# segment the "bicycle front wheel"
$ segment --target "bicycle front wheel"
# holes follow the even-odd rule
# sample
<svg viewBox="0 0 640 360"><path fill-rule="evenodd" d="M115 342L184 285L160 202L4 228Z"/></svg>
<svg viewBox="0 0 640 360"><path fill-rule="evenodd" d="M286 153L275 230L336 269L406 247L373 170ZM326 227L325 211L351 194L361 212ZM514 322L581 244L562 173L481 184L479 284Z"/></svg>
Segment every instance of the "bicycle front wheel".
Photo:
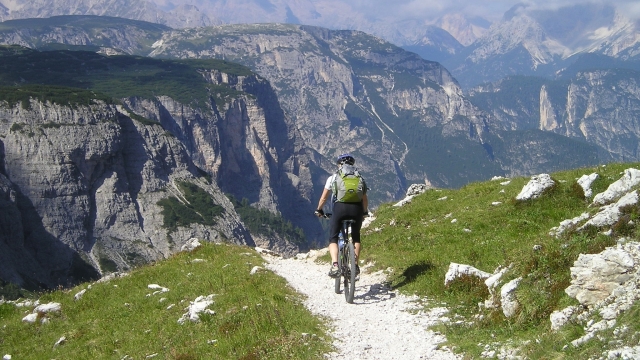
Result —
<svg viewBox="0 0 640 360"><path fill-rule="evenodd" d="M345 260L346 262L345 267L347 271L343 271L344 286L344 290L345 298L347 303L353 303L355 288L356 269L354 244L351 242L345 244L344 250L345 252Z"/></svg>

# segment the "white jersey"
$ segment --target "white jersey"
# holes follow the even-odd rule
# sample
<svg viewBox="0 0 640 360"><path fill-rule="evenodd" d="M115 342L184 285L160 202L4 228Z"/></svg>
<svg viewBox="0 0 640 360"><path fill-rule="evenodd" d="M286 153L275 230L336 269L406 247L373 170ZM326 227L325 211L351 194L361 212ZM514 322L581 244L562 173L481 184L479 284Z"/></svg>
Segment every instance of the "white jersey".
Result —
<svg viewBox="0 0 640 360"><path fill-rule="evenodd" d="M325 184L325 186L324 188L328 190L332 190L332 186L334 181L335 183L335 179L337 175L338 174L334 173L328 178Z"/></svg>

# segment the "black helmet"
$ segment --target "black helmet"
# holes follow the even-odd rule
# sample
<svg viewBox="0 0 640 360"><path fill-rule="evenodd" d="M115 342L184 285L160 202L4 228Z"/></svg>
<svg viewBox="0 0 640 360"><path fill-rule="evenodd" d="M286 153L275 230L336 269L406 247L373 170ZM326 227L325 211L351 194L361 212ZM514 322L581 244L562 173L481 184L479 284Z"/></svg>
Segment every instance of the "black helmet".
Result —
<svg viewBox="0 0 640 360"><path fill-rule="evenodd" d="M347 153L344 154L340 155L339 155L337 159L337 163L339 164L343 164L354 165L355 161L354 157L351 155Z"/></svg>

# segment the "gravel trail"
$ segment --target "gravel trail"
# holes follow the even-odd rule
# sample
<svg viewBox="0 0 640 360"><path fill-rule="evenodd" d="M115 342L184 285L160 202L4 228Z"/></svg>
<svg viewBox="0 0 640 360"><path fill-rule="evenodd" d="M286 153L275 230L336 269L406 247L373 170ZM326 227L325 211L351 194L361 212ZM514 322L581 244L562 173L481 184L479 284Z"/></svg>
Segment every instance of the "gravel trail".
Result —
<svg viewBox="0 0 640 360"><path fill-rule="evenodd" d="M327 251L319 250L287 259L263 253L268 269L285 278L292 287L306 296L305 305L312 313L330 319L336 352L325 355L330 359L462 359L440 344L445 340L444 336L426 328L443 320L447 309L434 309L428 312L418 311L408 311L416 308L418 297L410 297L398 294L384 285L385 276L381 272L370 273L364 268L357 285L353 304L346 304L344 294L335 294L334 289L334 281L327 276L328 266L316 264L314 259Z"/></svg>

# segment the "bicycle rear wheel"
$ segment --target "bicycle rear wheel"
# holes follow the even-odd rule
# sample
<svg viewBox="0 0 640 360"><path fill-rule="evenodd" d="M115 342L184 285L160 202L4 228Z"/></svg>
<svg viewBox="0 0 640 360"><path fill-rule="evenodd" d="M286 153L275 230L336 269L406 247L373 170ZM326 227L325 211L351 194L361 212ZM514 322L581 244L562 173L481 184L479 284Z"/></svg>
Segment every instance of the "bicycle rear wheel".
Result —
<svg viewBox="0 0 640 360"><path fill-rule="evenodd" d="M337 276L335 279L335 285L334 283L335 289L335 293L338 294L340 293L341 283L341 276ZM339 259L339 266L341 270L342 268L342 260L341 262L342 256L342 251L340 251L338 259Z"/></svg>
<svg viewBox="0 0 640 360"><path fill-rule="evenodd" d="M345 244L344 250L345 252L344 256L345 262L342 276L344 280L344 290L345 298L347 303L353 303L355 288L356 269L354 244L351 242Z"/></svg>

